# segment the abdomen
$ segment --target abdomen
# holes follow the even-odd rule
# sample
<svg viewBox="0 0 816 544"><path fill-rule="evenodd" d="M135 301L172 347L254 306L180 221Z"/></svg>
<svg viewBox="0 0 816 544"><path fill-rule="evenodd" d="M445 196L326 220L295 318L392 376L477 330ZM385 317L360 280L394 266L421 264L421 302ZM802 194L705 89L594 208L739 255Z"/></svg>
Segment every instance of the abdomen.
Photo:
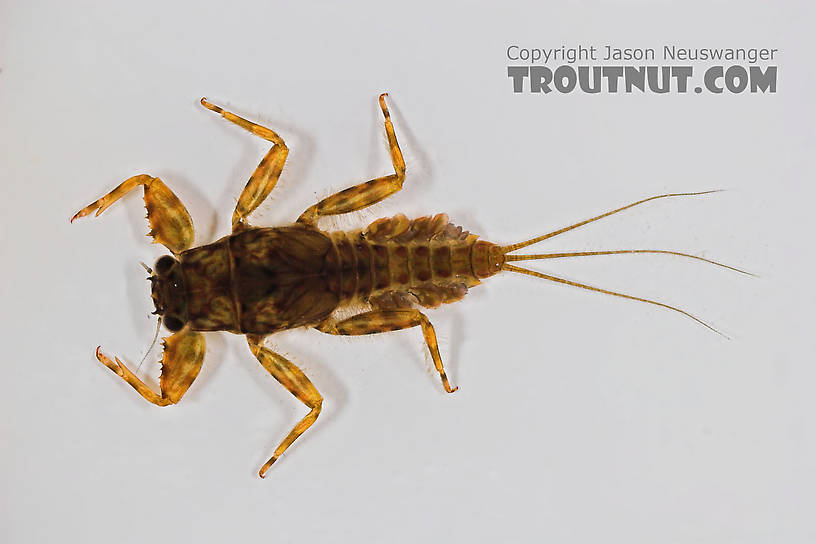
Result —
<svg viewBox="0 0 816 544"><path fill-rule="evenodd" d="M327 256L327 269L329 273L329 289L336 294L341 303L357 301L371 304L376 307L387 308L407 307L417 304L427 307L434 307L461 299L470 287L479 283L478 264L473 247L488 243L477 241L477 237L448 222L447 215L440 214L433 217L426 217L410 220L403 215L377 220L363 230L329 233L333 245Z"/></svg>

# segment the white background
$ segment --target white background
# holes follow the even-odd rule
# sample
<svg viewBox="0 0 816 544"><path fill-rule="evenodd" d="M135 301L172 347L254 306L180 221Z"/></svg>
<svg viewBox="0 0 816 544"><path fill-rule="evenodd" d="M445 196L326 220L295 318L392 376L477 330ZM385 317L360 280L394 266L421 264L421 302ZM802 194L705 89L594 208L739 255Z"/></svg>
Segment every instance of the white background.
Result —
<svg viewBox="0 0 816 544"><path fill-rule="evenodd" d="M0 136L3 345L0 411L0 539L4 542L256 542L488 542L812 542L816 453L813 319L814 143L812 2L631 2L507 3L479 9L464 3L334 3L198 2L174 7L163 1L0 3ZM457 304L430 313L456 393L445 395L416 330L353 340L294 330L268 340L302 367L327 400L318 423L260 480L256 470L306 410L267 374L236 335L208 334L205 368L179 406L160 409L147 403L92 357L97 344L136 367L155 332L148 284L138 261L152 263L164 248L149 245L141 198L136 190L100 217L68 224L72 213L137 172L160 176L176 191L195 219L198 244L226 235L237 195L269 145L199 107L201 95L279 131L292 151L279 186L251 219L261 225L282 225L331 192L391 171L376 96L386 90L409 172L403 192L372 209L334 222L345 229L391 214L449 213L453 221L495 243L512 243L656 193L726 188L714 196L658 201L551 240L540 251L647 248L689 251L751 270L758 279L667 256L619 256L540 262L541 271L676 304L714 323L730 340L666 310L511 274L490 279ZM513 95L504 50L513 43L528 47L588 46L778 47L779 91L774 95ZM159 372L155 349L139 371L150 380Z"/></svg>

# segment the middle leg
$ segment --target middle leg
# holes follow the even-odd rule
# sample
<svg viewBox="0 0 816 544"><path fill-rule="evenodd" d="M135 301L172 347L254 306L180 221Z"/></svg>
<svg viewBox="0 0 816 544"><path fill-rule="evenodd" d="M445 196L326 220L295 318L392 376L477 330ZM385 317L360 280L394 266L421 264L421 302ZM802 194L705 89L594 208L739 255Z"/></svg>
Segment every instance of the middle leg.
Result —
<svg viewBox="0 0 816 544"><path fill-rule="evenodd" d="M376 310L362 313L336 323L329 321L320 324L315 328L325 333L339 335L361 335L387 332L421 326L424 338L429 350L436 369L439 372L445 392L452 393L459 387L451 387L442 362L434 329L426 315L415 309L401 309L397 310Z"/></svg>
<svg viewBox="0 0 816 544"><path fill-rule="evenodd" d="M202 98L201 103L205 108L220 114L226 119L252 133L274 144L261 161L247 183L240 196L232 217L232 231L236 232L246 228L246 217L260 205L267 197L278 181L285 163L289 151L282 138L272 130L242 118Z"/></svg>
<svg viewBox="0 0 816 544"><path fill-rule="evenodd" d="M263 338L259 336L246 336L250 349L265 369L291 393L309 408L310 412L296 425L274 451L273 455L262 467L259 472L259 476L263 478L266 472L271 466L288 448L293 442L315 422L321 411L323 398L305 374L293 363L284 357L262 346Z"/></svg>

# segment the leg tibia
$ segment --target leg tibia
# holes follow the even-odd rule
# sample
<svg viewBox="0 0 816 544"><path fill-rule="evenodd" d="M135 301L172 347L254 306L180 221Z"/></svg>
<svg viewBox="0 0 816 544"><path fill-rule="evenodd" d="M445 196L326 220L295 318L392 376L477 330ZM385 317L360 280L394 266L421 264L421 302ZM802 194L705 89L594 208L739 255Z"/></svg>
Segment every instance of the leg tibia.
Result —
<svg viewBox="0 0 816 544"><path fill-rule="evenodd" d="M283 139L272 130L268 128L250 121L209 102L206 98L202 98L201 103L204 107L223 116L227 120L264 139L278 145L285 146Z"/></svg>
<svg viewBox="0 0 816 544"><path fill-rule="evenodd" d="M100 345L97 349L95 354L98 360L123 379L148 401L158 406L166 406L174 403L170 400L154 392L128 369L116 356L114 362L102 353Z"/></svg>

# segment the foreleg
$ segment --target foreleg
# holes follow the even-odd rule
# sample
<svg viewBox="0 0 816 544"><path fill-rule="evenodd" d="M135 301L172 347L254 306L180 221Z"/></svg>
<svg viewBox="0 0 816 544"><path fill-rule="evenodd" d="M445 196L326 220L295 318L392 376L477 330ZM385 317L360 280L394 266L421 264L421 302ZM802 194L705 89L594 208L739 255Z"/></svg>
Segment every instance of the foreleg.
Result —
<svg viewBox="0 0 816 544"><path fill-rule="evenodd" d="M78 212L71 218L71 222L94 212L97 217L111 205L132 190L140 186L144 186L144 200L147 211L147 218L152 231L148 234L154 238L154 243L160 243L176 254L180 253L192 245L194 238L194 231L192 221L188 212L176 195L158 178L143 174L129 178L109 193L90 204Z"/></svg>
<svg viewBox="0 0 816 544"><path fill-rule="evenodd" d="M116 357L113 361L101 352L101 347L96 348L96 356L98 360L123 379L148 401L159 406L165 406L179 402L182 397L196 378L202 366L205 350L204 336L199 333L185 328L164 340L164 349L161 362L162 366L160 381L161 394L157 394L145 384Z"/></svg>

